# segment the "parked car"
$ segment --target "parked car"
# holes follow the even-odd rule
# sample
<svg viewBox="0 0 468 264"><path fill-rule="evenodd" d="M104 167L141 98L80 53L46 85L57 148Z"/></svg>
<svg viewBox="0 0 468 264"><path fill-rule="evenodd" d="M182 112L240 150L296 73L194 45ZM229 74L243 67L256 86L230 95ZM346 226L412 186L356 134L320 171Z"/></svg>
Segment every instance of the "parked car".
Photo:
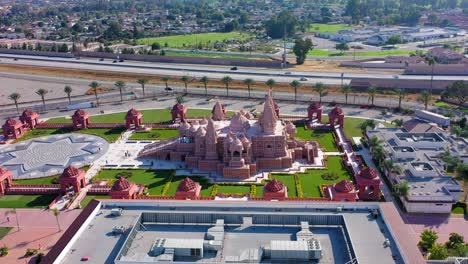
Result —
<svg viewBox="0 0 468 264"><path fill-rule="evenodd" d="M238 70L238 67L234 66L235 67L231 67L230 70Z"/></svg>
<svg viewBox="0 0 468 264"><path fill-rule="evenodd" d="M174 90L170 87L167 87L163 90L170 91Z"/></svg>

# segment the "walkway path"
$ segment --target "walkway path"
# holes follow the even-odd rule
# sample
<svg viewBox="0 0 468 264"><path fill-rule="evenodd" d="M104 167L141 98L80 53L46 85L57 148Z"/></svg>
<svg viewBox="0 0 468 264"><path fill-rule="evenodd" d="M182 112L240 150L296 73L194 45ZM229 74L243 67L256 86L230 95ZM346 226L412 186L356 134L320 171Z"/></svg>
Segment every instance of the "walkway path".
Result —
<svg viewBox="0 0 468 264"><path fill-rule="evenodd" d="M343 129L338 125L334 127L334 128L339 140L339 141L342 145L346 155L350 163L354 173L354 175L357 175L360 171L360 166L355 160L353 157L354 152L352 148L352 146L348 141L346 136L344 133Z"/></svg>
<svg viewBox="0 0 468 264"><path fill-rule="evenodd" d="M362 156L367 166L375 169L379 172L379 171L372 158L372 156L368 148L364 148L356 153L357 156L358 155ZM380 188L384 195L386 201L393 201L393 197L391 193L391 191L388 187L383 178L384 177L386 176L380 173L378 173L378 174L380 178L381 182Z"/></svg>

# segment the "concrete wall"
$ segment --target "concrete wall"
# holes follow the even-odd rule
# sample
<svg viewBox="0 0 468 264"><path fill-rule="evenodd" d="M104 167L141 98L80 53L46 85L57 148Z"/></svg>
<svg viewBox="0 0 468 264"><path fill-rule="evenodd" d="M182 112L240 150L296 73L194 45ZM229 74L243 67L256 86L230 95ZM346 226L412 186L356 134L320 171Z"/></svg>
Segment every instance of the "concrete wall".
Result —
<svg viewBox="0 0 468 264"><path fill-rule="evenodd" d="M452 208L452 203L432 203L428 202L420 203L412 203L407 201L403 199L403 203L408 213L450 213Z"/></svg>

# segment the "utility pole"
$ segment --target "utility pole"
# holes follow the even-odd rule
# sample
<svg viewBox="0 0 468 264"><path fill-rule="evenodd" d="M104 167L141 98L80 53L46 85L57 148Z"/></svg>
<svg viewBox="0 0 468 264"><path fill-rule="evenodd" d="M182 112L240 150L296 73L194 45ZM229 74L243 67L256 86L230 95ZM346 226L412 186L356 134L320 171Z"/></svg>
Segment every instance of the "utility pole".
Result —
<svg viewBox="0 0 468 264"><path fill-rule="evenodd" d="M286 51L286 26L284 23L283 28L283 61L282 65L284 69L286 66L286 61L287 57L285 56L287 56Z"/></svg>

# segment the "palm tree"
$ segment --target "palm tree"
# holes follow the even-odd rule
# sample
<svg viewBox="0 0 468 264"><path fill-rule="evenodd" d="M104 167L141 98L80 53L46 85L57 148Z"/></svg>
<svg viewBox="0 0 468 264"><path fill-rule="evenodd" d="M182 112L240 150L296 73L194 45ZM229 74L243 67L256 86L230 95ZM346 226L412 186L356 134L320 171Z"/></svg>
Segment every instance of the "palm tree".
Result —
<svg viewBox="0 0 468 264"><path fill-rule="evenodd" d="M55 208L51 209L51 210L53 214L56 218L57 223L59 230L60 233L62 231L59 221L58 216L60 215L60 211L56 208Z"/></svg>
<svg viewBox="0 0 468 264"><path fill-rule="evenodd" d="M189 92L188 91L187 85L190 81L190 77L188 76L183 76L182 75L181 80L184 84L185 88L185 93Z"/></svg>
<svg viewBox="0 0 468 264"><path fill-rule="evenodd" d="M373 148L380 145L383 142L375 136L373 136L367 140L367 143L370 148Z"/></svg>
<svg viewBox="0 0 468 264"><path fill-rule="evenodd" d="M401 173L401 167L400 167L393 162L393 160L389 159L387 159L382 162L382 166L388 171L386 172L393 173Z"/></svg>
<svg viewBox="0 0 468 264"><path fill-rule="evenodd" d="M394 184L394 189L399 196L404 196L404 197L408 196L410 189L410 187L407 181L406 180L402 180L401 182L395 185Z"/></svg>
<svg viewBox="0 0 468 264"><path fill-rule="evenodd" d="M43 104L43 108L44 112L46 110L45 101L45 96L48 92L47 90L40 88L42 89L38 89L36 92L36 94L40 96L42 100Z"/></svg>
<svg viewBox="0 0 468 264"><path fill-rule="evenodd" d="M266 81L266 85L270 88L271 92L273 90L273 86L277 85L276 84L276 81L273 79L269 79Z"/></svg>
<svg viewBox="0 0 468 264"><path fill-rule="evenodd" d="M222 82L225 84L226 88L227 96L229 96L229 85L233 80L230 76L226 76L222 78Z"/></svg>
<svg viewBox="0 0 468 264"><path fill-rule="evenodd" d="M425 90L423 91L422 91L420 95L419 100L423 102L425 107L425 110L427 110L427 107L432 98L432 95L430 91L426 90Z"/></svg>
<svg viewBox="0 0 468 264"><path fill-rule="evenodd" d="M346 84L342 86L341 87L339 91L344 94L345 94L345 104L347 104L348 100L348 94L353 91L352 90L351 85L347 84Z"/></svg>
<svg viewBox="0 0 468 264"><path fill-rule="evenodd" d="M71 104L71 98L72 88L70 86L66 85L64 88L64 92L66 93L70 104Z"/></svg>
<svg viewBox="0 0 468 264"><path fill-rule="evenodd" d="M168 82L170 79L169 77L165 76L161 78L161 82L162 80L165 84L165 89L167 94L169 94L169 91Z"/></svg>
<svg viewBox="0 0 468 264"><path fill-rule="evenodd" d="M369 128L373 129L375 128L377 124L376 124L375 120L371 119L367 119L369 120L366 120L359 125L360 128L363 133Z"/></svg>
<svg viewBox="0 0 468 264"><path fill-rule="evenodd" d="M385 151L381 145L377 145L379 146L374 147L371 152L374 157L376 160L378 164L382 164L381 163L385 158L386 153Z"/></svg>
<svg viewBox="0 0 468 264"><path fill-rule="evenodd" d="M433 57L426 57L426 61L429 66L431 66L431 77L430 86L432 92L433 85L434 69L436 61L435 60Z"/></svg>
<svg viewBox="0 0 468 264"><path fill-rule="evenodd" d="M302 84L299 81L295 80L293 80L290 84L290 86L294 88L294 100L296 103L297 99L297 91L298 87Z"/></svg>
<svg viewBox="0 0 468 264"><path fill-rule="evenodd" d="M148 82L148 80L143 78L141 78L137 80L137 83L141 85L143 94L143 98L145 95L145 86Z"/></svg>
<svg viewBox="0 0 468 264"><path fill-rule="evenodd" d="M398 109L401 109L401 104L402 100L406 95L406 91L403 89L397 89L396 88L395 93L398 97Z"/></svg>
<svg viewBox="0 0 468 264"><path fill-rule="evenodd" d="M12 209L7 211L5 214L6 215L14 214L16 219L16 223L17 225L18 231L20 231L20 227L18 217L16 208L14 208Z"/></svg>
<svg viewBox="0 0 468 264"><path fill-rule="evenodd" d="M126 87L126 83L124 81L118 80L120 81L116 81L114 85L119 89L121 102L123 101L123 95L122 90Z"/></svg>
<svg viewBox="0 0 468 264"><path fill-rule="evenodd" d="M374 101L375 95L377 92L377 87L373 86L370 86L367 91L369 96L369 100L371 101L371 105L374 106Z"/></svg>
<svg viewBox="0 0 468 264"><path fill-rule="evenodd" d="M13 93L9 95L8 98L9 99L13 101L14 101L14 103L16 107L17 112L19 115L18 101L21 97L22 96L18 93Z"/></svg>
<svg viewBox="0 0 468 264"><path fill-rule="evenodd" d="M207 85L209 81L209 78L206 76L204 76L200 78L200 83L201 81L204 85L205 91L205 96L207 96Z"/></svg>
<svg viewBox="0 0 468 264"><path fill-rule="evenodd" d="M98 89L100 86L100 84L98 82L94 81L89 84L90 89L91 88L92 88L95 95L96 100L96 104L98 107L99 103L98 94Z"/></svg>
<svg viewBox="0 0 468 264"><path fill-rule="evenodd" d="M315 89L313 90L319 94L319 103L321 104L322 97L326 95L326 93L327 87L321 82L317 82L319 83L316 83L313 89Z"/></svg>
<svg viewBox="0 0 468 264"><path fill-rule="evenodd" d="M244 79L243 83L247 86L248 92L248 98L251 98L251 85L255 84L254 83L254 80L250 78L246 78L248 79Z"/></svg>

